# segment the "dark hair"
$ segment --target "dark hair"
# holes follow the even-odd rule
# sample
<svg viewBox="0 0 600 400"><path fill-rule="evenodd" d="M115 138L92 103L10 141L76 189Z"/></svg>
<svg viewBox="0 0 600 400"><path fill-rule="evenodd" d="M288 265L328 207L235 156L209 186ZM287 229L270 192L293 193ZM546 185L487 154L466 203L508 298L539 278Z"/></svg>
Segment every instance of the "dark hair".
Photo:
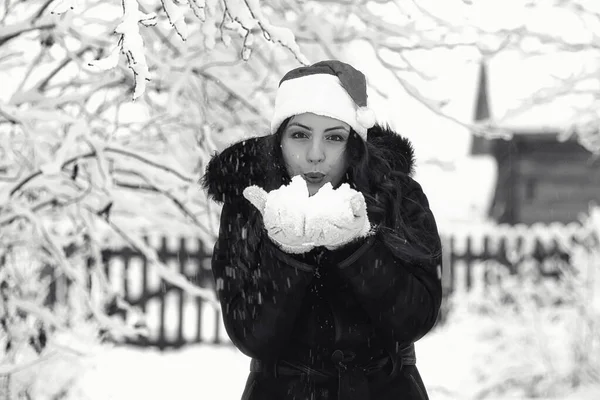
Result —
<svg viewBox="0 0 600 400"><path fill-rule="evenodd" d="M386 246L400 259L421 262L429 262L441 255L441 247L435 223L430 211L426 210L424 217L417 221L405 221L406 210L403 206L403 200L416 186L410 175L394 170L388 161L397 156L390 149L380 146L376 146L362 139L357 132L351 129L346 149L348 168L345 181L356 190L362 192L365 198L369 218L372 224L378 225L377 233ZM282 136L291 118L287 118L280 126L275 134L274 161L283 167L283 174L282 181L287 184L290 180L285 167L281 146ZM428 207L427 200L421 191L417 204L412 205L423 209Z"/></svg>

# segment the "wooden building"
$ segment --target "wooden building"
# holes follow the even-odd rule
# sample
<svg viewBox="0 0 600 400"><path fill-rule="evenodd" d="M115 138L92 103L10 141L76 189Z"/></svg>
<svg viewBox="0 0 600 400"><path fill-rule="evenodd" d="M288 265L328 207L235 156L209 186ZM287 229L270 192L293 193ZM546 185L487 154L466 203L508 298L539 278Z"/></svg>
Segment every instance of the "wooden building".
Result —
<svg viewBox="0 0 600 400"><path fill-rule="evenodd" d="M498 176L494 197L489 211L490 217L498 222L511 224L520 223L531 224L537 222L561 222L566 223L578 220L580 213L588 211L590 202L600 203L600 157L596 157L574 140L558 141L558 131L542 128L540 123L540 129L497 126L514 132L512 139L486 139L474 135L471 151L474 155L488 154L493 156L498 164ZM474 120L479 122L494 121L490 113L490 94L488 88L488 70L483 62L480 67Z"/></svg>

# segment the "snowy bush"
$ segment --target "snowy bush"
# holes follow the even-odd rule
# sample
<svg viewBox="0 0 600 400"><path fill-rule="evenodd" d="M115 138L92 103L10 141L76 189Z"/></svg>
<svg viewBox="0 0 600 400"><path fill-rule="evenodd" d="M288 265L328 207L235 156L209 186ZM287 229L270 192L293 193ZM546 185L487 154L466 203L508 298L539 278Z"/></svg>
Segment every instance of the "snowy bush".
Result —
<svg viewBox="0 0 600 400"><path fill-rule="evenodd" d="M452 305L448 323L451 330L453 326L468 326L477 338L473 345L477 348L476 356L472 361L472 369L477 376L478 386L473 391L473 398L480 399L517 396L518 398L563 397L579 387L600 384L600 262L599 207L593 208L582 222L581 233L571 240L560 242L561 250L569 254L569 262L553 261L557 276L543 274L538 261L528 256L518 264L516 274L510 274L506 265L489 263L485 266L493 275L490 283L465 294L453 296L450 301Z"/></svg>
<svg viewBox="0 0 600 400"><path fill-rule="evenodd" d="M192 295L201 296L214 303L214 294L189 282L184 276L162 264L155 251L141 239L145 229L159 225L175 234L185 225L207 241L214 235L214 222L206 197L201 195L196 178L182 165L184 152L177 162L171 157L159 157L168 143L154 141L154 152L145 149L151 143L141 142L125 146L87 131L81 124L56 120L42 121L31 117L26 121L31 129L55 128L41 140L37 136L5 135L2 143L10 162L6 164L6 175L13 176L12 181L0 185L0 294L0 392L37 399L52 398L46 391L55 391L52 395L67 389L87 351L105 340L115 340L127 335L145 334L142 315L121 299L105 276L101 256L102 248L125 244L142 253L161 278L185 290ZM127 311L128 320L123 321L107 312L114 306ZM52 376L59 371L64 371L61 379ZM58 367L64 362L69 368Z"/></svg>

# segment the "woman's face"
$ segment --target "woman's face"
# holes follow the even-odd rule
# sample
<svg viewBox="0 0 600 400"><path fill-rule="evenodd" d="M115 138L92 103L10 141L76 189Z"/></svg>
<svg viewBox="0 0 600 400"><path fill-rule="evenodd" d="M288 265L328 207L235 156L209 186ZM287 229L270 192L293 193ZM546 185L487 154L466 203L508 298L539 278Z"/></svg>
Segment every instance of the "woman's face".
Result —
<svg viewBox="0 0 600 400"><path fill-rule="evenodd" d="M332 118L309 113L304 113L292 117L283 133L281 143L283 158L290 178L300 174L307 183L308 189L311 196L317 192L325 183L330 182L335 187L341 182L347 170L346 147L350 133L350 126L346 123Z"/></svg>

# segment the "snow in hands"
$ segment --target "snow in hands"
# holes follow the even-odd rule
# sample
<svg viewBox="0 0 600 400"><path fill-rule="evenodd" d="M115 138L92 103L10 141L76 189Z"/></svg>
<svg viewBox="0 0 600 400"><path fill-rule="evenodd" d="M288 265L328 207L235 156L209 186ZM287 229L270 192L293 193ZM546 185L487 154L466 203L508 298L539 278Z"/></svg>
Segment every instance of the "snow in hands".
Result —
<svg viewBox="0 0 600 400"><path fill-rule="evenodd" d="M330 249L334 249L350 242L357 238L367 236L371 231L371 226L366 211L366 204L363 195L345 184L334 190L330 183L326 183L314 196L310 196L305 180L300 176L295 176L289 185L280 188L267 193L264 189L254 185L245 189L243 194L262 214L265 227L271 239L285 251L292 253L302 253L310 251L313 247L324 246Z"/></svg>
<svg viewBox="0 0 600 400"><path fill-rule="evenodd" d="M331 183L327 183L308 201L307 226L307 236L318 246L324 246L331 250L351 242L356 238L367 236L371 230L371 225L367 215L366 203L363 194L353 189L346 182L334 190Z"/></svg>

